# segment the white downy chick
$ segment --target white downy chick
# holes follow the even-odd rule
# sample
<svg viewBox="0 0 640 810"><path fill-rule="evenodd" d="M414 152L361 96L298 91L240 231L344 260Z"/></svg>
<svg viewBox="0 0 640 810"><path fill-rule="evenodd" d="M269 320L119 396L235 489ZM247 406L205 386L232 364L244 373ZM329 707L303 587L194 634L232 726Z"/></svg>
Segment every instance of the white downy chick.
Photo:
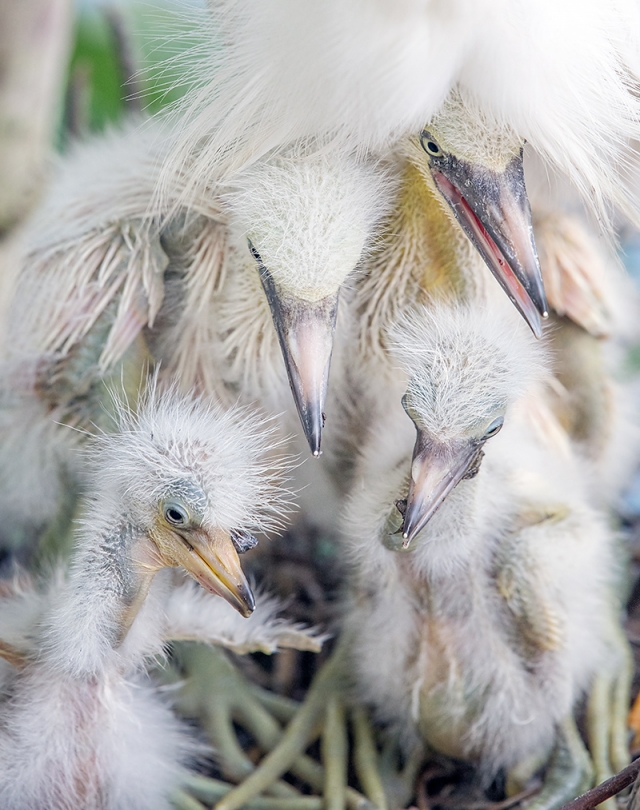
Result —
<svg viewBox="0 0 640 810"><path fill-rule="evenodd" d="M477 764L489 781L499 768L512 769L531 757L541 764L556 750L562 749L535 807L557 807L590 785L591 768L572 720L577 701L598 682L603 701L588 728L598 781L604 775L600 767L623 767L626 750L626 715L629 662L615 590L619 576L615 540L604 516L591 506L588 487L575 456L549 441L550 413L541 432L537 427L542 412L535 389L544 379L544 355L518 322L466 307L439 307L400 322L396 330L394 353L406 391L403 405L415 424L417 439L401 406L382 412L370 426L357 467L344 521L343 538L352 566L346 624L359 696L375 707L380 719L400 730L408 741L420 738L436 751Z"/></svg>
<svg viewBox="0 0 640 810"><path fill-rule="evenodd" d="M155 191L166 133L162 128L150 124L98 139L78 148L66 161L25 237L26 249L6 332L2 403L4 513L15 514L13 534L28 536L20 521L41 525L54 514L61 490L58 470L76 441L69 430L60 430L59 422L93 430L92 423L104 426L104 383L117 385L121 377L132 399L149 364L161 359L164 376L179 377L184 388L215 394L224 402L263 400L268 408L292 412L286 368L313 452L318 453L339 285L359 261L392 190L388 172L380 165L343 154L305 156L296 150L256 165L232 187L219 185L171 216L156 206ZM171 204L180 198L182 178L175 177ZM261 259L258 263L249 250L247 236ZM286 365L281 364L278 337L284 350Z"/></svg>
<svg viewBox="0 0 640 810"><path fill-rule="evenodd" d="M171 392L150 394L136 416L121 408L120 433L94 439L86 457L91 470L90 494L68 571L59 570L45 592L22 589L1 599L1 654L18 666L13 674L5 674L0 715L0 803L15 810L49 807L53 810L157 810L170 807L170 793L180 785L182 770L200 751L191 733L173 714L167 701L147 674L149 661L162 653L167 640L188 638L226 646L239 651L271 651L281 645L318 649L318 640L313 633L274 617L275 602L266 599L264 615L246 619L256 604L241 570L236 550L253 545L251 532L278 524L288 499L277 478L288 470L285 460L277 470L264 459L274 437L268 424L243 410L225 411ZM180 566L208 592L189 580L177 587L169 569Z"/></svg>
<svg viewBox="0 0 640 810"><path fill-rule="evenodd" d="M240 344L250 366L265 366L266 391L287 389L275 337L280 341L297 409L313 452L318 454L339 288L370 244L375 226L394 190L388 171L380 162L357 158L348 152L310 154L292 148L286 156L274 156L234 179L234 185L215 183L185 207L179 206L186 175L173 176L164 208L159 208L155 190L166 144L166 129L149 124L99 139L78 149L64 164L62 172L31 226L7 335L8 357L65 360L80 353L78 375L104 374L119 361L140 335L160 353L165 367L190 377L185 383L210 390L213 380L219 396L225 396L220 369L227 368L226 348L213 348L221 329L225 340L233 342L234 317L249 311L260 320L260 335L247 342L252 323L241 329ZM232 397L251 400L266 392L244 389L251 373L245 373L225 387L235 387ZM75 396L75 380L65 380ZM269 310L277 333L268 327ZM282 395L280 409L289 407Z"/></svg>

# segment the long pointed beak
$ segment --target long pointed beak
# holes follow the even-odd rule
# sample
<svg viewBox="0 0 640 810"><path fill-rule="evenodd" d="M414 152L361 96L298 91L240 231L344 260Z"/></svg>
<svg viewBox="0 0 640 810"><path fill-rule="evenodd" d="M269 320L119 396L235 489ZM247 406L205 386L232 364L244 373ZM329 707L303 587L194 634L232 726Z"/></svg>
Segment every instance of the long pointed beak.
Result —
<svg viewBox="0 0 640 810"><path fill-rule="evenodd" d="M534 240L530 207L525 185L522 152L509 162L503 172L493 171L483 166L448 155L446 161L431 162L431 172L437 187L451 208L458 221L512 302L520 312L537 338L541 336L541 318L547 318L547 304L538 257Z"/></svg>
<svg viewBox="0 0 640 810"><path fill-rule="evenodd" d="M426 525L449 494L463 478L471 473L475 462L481 458L481 445L477 442L461 442L450 445L437 442L418 430L412 461L410 487L405 512L402 532L403 546L407 547L416 536Z"/></svg>
<svg viewBox="0 0 640 810"><path fill-rule="evenodd" d="M217 529L211 532L203 530L196 532L191 531L185 538L180 534L181 543L176 558L182 567L206 590L222 597L246 618L256 609L254 596L242 570L239 558L229 533Z"/></svg>
<svg viewBox="0 0 640 810"><path fill-rule="evenodd" d="M324 413L337 313L339 292L315 302L310 302L298 297L281 293L267 269L260 263L259 268L262 283L272 314L296 407L313 456L318 457L321 452L321 436L324 423Z"/></svg>

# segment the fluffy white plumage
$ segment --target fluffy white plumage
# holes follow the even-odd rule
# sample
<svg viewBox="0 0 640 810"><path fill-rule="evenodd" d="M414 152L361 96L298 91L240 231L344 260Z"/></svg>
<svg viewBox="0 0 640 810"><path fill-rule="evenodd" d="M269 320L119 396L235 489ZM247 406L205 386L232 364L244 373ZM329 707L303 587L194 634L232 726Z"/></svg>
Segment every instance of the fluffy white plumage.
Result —
<svg viewBox="0 0 640 810"><path fill-rule="evenodd" d="M549 439L550 413L541 435L535 417L541 405L534 390L545 367L535 355L529 379L522 378L520 348L507 347L493 316L436 311L439 334L424 330L424 362L410 363L416 386L429 393L438 382L446 381L438 397L414 396L408 409L417 425L447 440L467 441L479 435L476 414L505 413L503 430L484 444L485 457L475 477L459 482L405 552L400 550L402 517L394 504L408 493L415 433L401 408L379 413L369 430L356 468L343 528L343 542L350 555L352 575L347 623L359 692L374 706L381 720L399 728L408 739L420 737L445 754L479 763L486 776L518 764L531 755L547 756L558 728L596 677L624 682L627 654L619 624L614 588L618 575L615 542L605 518L590 506L590 493L578 459ZM624 750L624 709L615 719L614 743ZM473 336L480 329L498 343L484 345ZM451 432L439 422L449 413ZM492 371L496 377L495 392L487 381ZM432 405L437 405L440 419L434 421ZM415 339L417 324L412 322L409 333ZM606 709L609 720L614 713L611 702ZM401 352L405 342L397 341L396 352Z"/></svg>
<svg viewBox="0 0 640 810"><path fill-rule="evenodd" d="M327 2L317 6L286 0L270 0L257 5L247 0L216 0L209 4L209 41L202 46L197 78L180 111L186 110L168 173L194 159L190 187L195 187L224 163L230 171L298 138L329 137L358 148L384 150L403 134L416 133L438 113L448 93L455 88L468 104L463 117L455 116L456 131L465 133L464 120L481 120L497 134L509 130L528 142L552 165L558 167L604 215L606 201L613 201L635 217L636 205L624 180L628 139L637 137L640 112L635 86L639 77L638 10L634 0L607 2L571 0L457 2L444 4L433 0Z"/></svg>
<svg viewBox="0 0 640 810"><path fill-rule="evenodd" d="M303 294L313 301L330 287L334 295L370 240L372 227L393 187L383 166L334 153L305 156L300 152L261 163L230 185L208 187L184 209L177 205L184 189L182 176L175 175L167 210L156 207L155 189L166 146L166 129L148 122L77 147L67 159L30 228L6 334L1 413L3 448L1 463L7 515L13 516L11 532L21 534L20 520L41 525L53 515L60 497L59 472L79 438L55 423L63 422L89 429L103 422L100 403L105 383L117 386L120 376L135 390L152 361L161 361L163 376L180 380L181 388L214 394L226 404L259 400L270 410L289 413L286 431L295 431L295 412L275 330L256 264L247 246L247 234L269 260L269 272L287 294Z"/></svg>
<svg viewBox="0 0 640 810"><path fill-rule="evenodd" d="M282 455L283 442L279 435L275 418L266 417L253 409L237 407L226 409L204 397L182 396L177 393L177 384L166 390L159 389L155 377L134 411L116 398L116 429L112 434L94 437L85 452L91 468L89 484L91 491L100 493L100 510L105 510L105 500L111 492L117 501L111 507L130 498L137 504L141 490L151 501L176 482L187 477L207 496L207 503L202 503L203 525L215 525L227 530L243 528L250 532L268 532L280 527L282 518L292 506L290 493L283 487L293 460ZM95 528L99 515L91 514L87 523ZM132 482L123 488L123 481Z"/></svg>
<svg viewBox="0 0 640 810"><path fill-rule="evenodd" d="M375 226L387 211L393 186L382 166L371 162L356 162L350 155L324 151L309 156L299 149L255 164L235 178L225 202L229 205L231 226L235 232L251 239L267 268L274 268L274 274L281 286L307 300L315 301L335 293L358 264L365 248L371 246Z"/></svg>
<svg viewBox="0 0 640 810"><path fill-rule="evenodd" d="M372 236L372 228L387 208L394 186L384 166L373 161L361 161L347 152L311 154L298 150L286 156L274 156L234 179L233 186L212 181L186 201L183 196L188 174L174 174L162 207L154 194L170 137L166 127L148 121L81 145L64 161L46 199L35 214L25 240L26 251L8 329L9 351L64 352L84 337L112 301L119 303L112 329L100 359L102 368L113 363L140 330L154 323L163 302L164 281L172 247L180 238L193 239L193 245L182 246L183 252L196 251L207 227L208 249L205 268L186 268L204 275L185 279L201 297L209 285L216 291L224 274L258 273L245 241L249 234L257 250L268 254L270 274L293 294L302 286L310 296L318 297L313 284L327 285L323 268L333 277L333 293L354 268ZM170 212L176 216L177 223L167 219Z"/></svg>
<svg viewBox="0 0 640 810"><path fill-rule="evenodd" d="M191 581L176 588L168 572L158 574L150 592L123 645L115 649L93 637L91 626L75 627L81 618L50 611L73 585L73 573L68 583L59 577L46 593L28 590L1 600L2 618L0 638L38 660L18 672L9 664L3 663L0 744L4 762L0 769L0 796L6 808L49 807L53 810L129 810L170 808L169 794L179 786L184 767L211 753L171 711L170 694L159 690L147 668L163 654L167 641L188 639L220 645L241 654L252 651L271 653L283 646L317 650L322 638L277 616L276 600L258 597L256 614L245 620L221 599L207 594ZM84 655L85 646L101 652L91 663ZM77 593L79 599L90 594Z"/></svg>
<svg viewBox="0 0 640 810"><path fill-rule="evenodd" d="M404 406L420 416L420 425L439 440L448 441L457 436L481 436L497 414L504 414L510 406L541 382L545 374L546 365L543 352L514 318L504 313L494 314L490 317L472 305L459 304L451 306L433 304L419 307L406 314L393 329L389 337L392 363L404 371L407 381Z"/></svg>
<svg viewBox="0 0 640 810"><path fill-rule="evenodd" d="M121 410L121 433L96 439L89 459L94 471L90 502L77 537L77 546L68 572L58 571L44 590L20 587L0 598L0 639L20 668L4 672L0 710L0 802L13 810L47 807L56 810L133 810L170 808L170 792L179 786L182 769L205 750L173 715L166 697L156 688L147 670L152 658L161 655L168 640L188 638L226 646L239 652L255 650L270 652L282 645L318 649L315 634L276 617L275 600L263 599L265 611L245 620L220 598L204 592L189 580L178 585L166 565L171 565L160 542L161 503L168 496L200 509L199 526L213 533L233 527L238 531L264 527L280 515L284 503L264 456L272 440L267 426L245 413L222 412L171 393L153 393L135 417Z"/></svg>

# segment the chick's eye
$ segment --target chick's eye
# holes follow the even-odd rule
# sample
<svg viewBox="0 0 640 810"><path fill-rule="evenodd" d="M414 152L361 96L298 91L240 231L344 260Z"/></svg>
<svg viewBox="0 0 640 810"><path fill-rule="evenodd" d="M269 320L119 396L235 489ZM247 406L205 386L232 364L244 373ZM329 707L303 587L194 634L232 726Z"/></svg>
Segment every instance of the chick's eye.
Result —
<svg viewBox="0 0 640 810"><path fill-rule="evenodd" d="M427 154L433 157L442 157L444 154L438 144L428 131L424 130L421 134L420 139L422 147Z"/></svg>
<svg viewBox="0 0 640 810"><path fill-rule="evenodd" d="M503 417L499 417L490 424L485 433L483 438L487 439L492 437L496 435L501 429L504 421Z"/></svg>
<svg viewBox="0 0 640 810"><path fill-rule="evenodd" d="M188 516L186 510L182 507L180 505L171 503L172 504L165 504L163 510L164 517L167 522L175 526L185 526L188 522Z"/></svg>

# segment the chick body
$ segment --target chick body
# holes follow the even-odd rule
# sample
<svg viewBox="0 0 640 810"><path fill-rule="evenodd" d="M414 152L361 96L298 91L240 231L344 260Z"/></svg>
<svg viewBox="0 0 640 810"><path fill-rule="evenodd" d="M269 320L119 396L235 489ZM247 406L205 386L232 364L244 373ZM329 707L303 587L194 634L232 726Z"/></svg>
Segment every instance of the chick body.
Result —
<svg viewBox="0 0 640 810"><path fill-rule="evenodd" d="M421 739L440 753L477 763L489 780L501 766L508 769L530 757L546 759L557 740L558 730L596 679L627 681L628 654L619 619L617 543L604 516L590 505L589 482L575 454L564 452L538 428L539 406L532 406L544 366L524 371L513 346L499 340L500 326L465 308L452 318L441 305L432 312L436 324L418 344L415 339L424 321L397 327L392 353L405 375L405 404L435 464L442 455L441 447L476 441L496 413L504 414L504 426L496 437L490 430L481 445L484 454L433 511L427 523L403 543L402 529L411 508L404 499L417 480L418 444L402 406L382 410L372 422L355 469L342 535L352 565L346 624L358 690L375 709L380 719L400 730L407 741ZM624 739L624 718L610 700L606 723L617 713L615 739ZM526 351L527 338L512 327L512 342Z"/></svg>
<svg viewBox="0 0 640 810"><path fill-rule="evenodd" d="M275 603L267 599L263 616L245 620L216 594L215 576L208 579L196 557L214 566L229 553L230 531L245 533L282 510L282 496L260 457L266 443L259 424L244 414L211 410L201 402L184 400L174 392L148 397L136 418L122 411L120 433L95 441L91 452L92 488L71 564L57 571L46 588L21 588L3 593L0 605L3 653L16 667L3 675L0 734L0 799L6 808L50 807L59 810L121 810L171 807L170 794L179 787L184 768L206 750L183 723L179 722L148 672L152 658L162 655L168 640L187 638L224 645L241 652L257 649L271 652L280 645L318 648L312 634L274 617ZM190 580L178 585L169 567L181 565L212 593L206 594ZM238 590L231 568L220 593ZM187 516L177 529L176 514ZM209 538L203 546L198 539L203 532Z"/></svg>

